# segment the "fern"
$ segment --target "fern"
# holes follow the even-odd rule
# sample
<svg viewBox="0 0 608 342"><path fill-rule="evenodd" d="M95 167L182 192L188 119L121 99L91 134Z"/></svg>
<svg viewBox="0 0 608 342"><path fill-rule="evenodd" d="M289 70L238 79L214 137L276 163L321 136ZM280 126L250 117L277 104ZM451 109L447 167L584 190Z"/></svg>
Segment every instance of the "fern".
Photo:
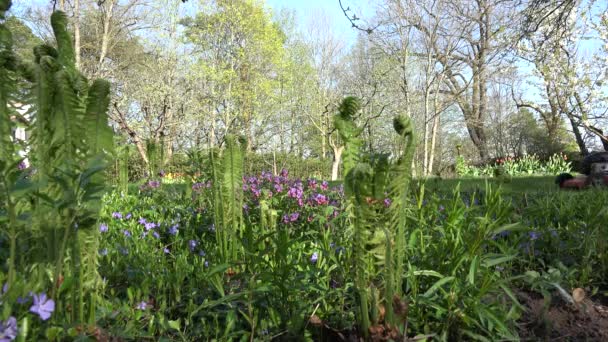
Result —
<svg viewBox="0 0 608 342"><path fill-rule="evenodd" d="M95 80L89 90L87 100L85 117L87 145L90 147L91 152L95 153L99 153L103 151L111 151L113 147L113 132L108 125L108 118L106 113L108 112L110 99L110 83L104 80Z"/></svg>
<svg viewBox="0 0 608 342"><path fill-rule="evenodd" d="M339 106L339 112L334 118L334 125L338 131L340 137L343 141L345 146L343 154L343 174L346 175L360 160L360 150L362 143L360 135L364 128L360 128L354 123L355 115L361 108L361 104L359 99L355 97L346 97Z"/></svg>
<svg viewBox="0 0 608 342"><path fill-rule="evenodd" d="M362 333L367 337L370 325L368 289L367 258L366 246L369 236L369 230L368 219L374 215L365 201L371 194L371 186L373 178L371 167L367 164L358 164L352 169L348 173L345 178L345 193L349 199L348 210L352 221L353 235L353 246L354 250L353 257L355 265L355 287L358 295L360 307L358 316Z"/></svg>
<svg viewBox="0 0 608 342"><path fill-rule="evenodd" d="M393 200L389 209L390 221L390 230L395 234L395 245L397 248L395 252L395 273L397 277L395 280L395 288L400 291L402 286L402 276L404 272L405 248L405 238L407 223L407 219L409 204L409 191L411 180L411 168L412 160L415 149L415 141L411 119L401 116L394 118L394 128L401 140L401 146L404 152L402 157L393 166L391 172L391 181L389 185L389 195Z"/></svg>
<svg viewBox="0 0 608 342"><path fill-rule="evenodd" d="M222 199L224 203L223 226L229 239L228 257L233 260L236 258L236 243L238 235L243 222L242 210L243 196L242 190L243 168L243 145L233 135L229 135L225 138L226 148L223 153L223 162Z"/></svg>
<svg viewBox="0 0 608 342"><path fill-rule="evenodd" d="M11 102L14 102L14 97L16 90L15 72L17 68L17 63L12 48L12 36L10 31L4 24L5 13L10 7L10 1L2 0L0 3L0 28L0 192L3 203L8 212L8 219L10 246L8 265L8 284L10 287L15 280L16 274L16 240L19 227L17 220L16 200L11 193L11 183L16 179L16 175L15 171L17 158L14 143L10 140L13 125L11 117L15 115L15 111L12 109Z"/></svg>

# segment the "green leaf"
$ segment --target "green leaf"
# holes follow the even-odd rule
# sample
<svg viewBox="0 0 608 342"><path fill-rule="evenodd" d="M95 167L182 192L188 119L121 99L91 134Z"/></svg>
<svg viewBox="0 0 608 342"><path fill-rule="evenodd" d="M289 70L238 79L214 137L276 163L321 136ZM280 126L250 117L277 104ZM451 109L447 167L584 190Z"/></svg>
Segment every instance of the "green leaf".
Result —
<svg viewBox="0 0 608 342"><path fill-rule="evenodd" d="M472 261L470 267L469 272L467 277L467 281L472 285L474 285L475 277L476 271L477 273L478 263L478 256L475 256Z"/></svg>
<svg viewBox="0 0 608 342"><path fill-rule="evenodd" d="M505 256L489 259L484 259L482 263L483 266L489 268L512 260L517 256L515 255L507 255L509 256Z"/></svg>
<svg viewBox="0 0 608 342"><path fill-rule="evenodd" d="M424 297L428 297L435 293L440 287L449 282L453 281L456 277L450 276L439 280L428 289L423 295Z"/></svg>
<svg viewBox="0 0 608 342"><path fill-rule="evenodd" d="M179 319L177 320L169 320L168 323L169 327L176 330L180 331L180 321Z"/></svg>

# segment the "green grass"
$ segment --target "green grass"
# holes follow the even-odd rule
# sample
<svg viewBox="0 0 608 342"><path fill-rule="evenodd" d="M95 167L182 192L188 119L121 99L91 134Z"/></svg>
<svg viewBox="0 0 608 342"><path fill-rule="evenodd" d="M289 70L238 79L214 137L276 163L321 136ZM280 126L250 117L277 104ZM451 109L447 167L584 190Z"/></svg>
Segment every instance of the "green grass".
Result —
<svg viewBox="0 0 608 342"><path fill-rule="evenodd" d="M447 179L433 178L425 180L417 180L418 185L425 183L425 192L452 192L459 185L461 192L471 192L485 189L486 182L494 188L501 187L503 194L524 194L549 193L558 191L559 189L555 183L555 176L532 176L528 177L514 177L509 180L501 180L494 178L461 178Z"/></svg>

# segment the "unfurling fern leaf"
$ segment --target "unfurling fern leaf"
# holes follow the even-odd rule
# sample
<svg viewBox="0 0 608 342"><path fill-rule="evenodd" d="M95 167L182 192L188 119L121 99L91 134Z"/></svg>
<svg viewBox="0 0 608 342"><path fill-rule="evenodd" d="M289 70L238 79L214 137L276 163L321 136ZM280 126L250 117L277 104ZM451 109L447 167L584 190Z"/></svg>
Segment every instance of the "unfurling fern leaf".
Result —
<svg viewBox="0 0 608 342"><path fill-rule="evenodd" d="M353 255L355 266L355 286L359 299L359 322L362 333L367 336L369 332L370 322L370 317L368 291L367 257L366 246L370 234L368 223L373 214L365 201L371 194L371 188L373 176L371 167L367 164L358 164L345 176L345 193L349 201L348 209L352 220L353 236L353 243L354 251Z"/></svg>
<svg viewBox="0 0 608 342"><path fill-rule="evenodd" d="M345 148L343 154L343 174L346 175L360 160L360 150L362 143L360 136L363 129L358 127L355 123L354 118L355 115L361 108L360 100L355 97L348 97L344 99L339 107L339 113L334 118L334 125L337 129L341 139L343 140Z"/></svg>
<svg viewBox="0 0 608 342"><path fill-rule="evenodd" d="M232 135L227 135L225 139L226 147L223 152L222 167L223 165L222 184L222 194L224 214L223 227L226 231L229 245L227 258L236 258L237 247L236 243L237 239L243 219L242 214L243 192L242 188L243 168L243 160L244 146L239 142L238 138Z"/></svg>
<svg viewBox="0 0 608 342"><path fill-rule="evenodd" d="M87 100L85 120L87 144L93 153L98 153L104 151L110 152L113 147L113 132L108 125L108 120L107 113L109 108L110 96L110 83L104 80L95 80L89 90Z"/></svg>
<svg viewBox="0 0 608 342"><path fill-rule="evenodd" d="M389 208L390 221L389 226L395 237L395 262L394 266L395 282L395 291L401 291L402 285L402 279L404 272L404 265L406 254L405 238L408 216L408 211L410 207L409 201L411 177L411 168L412 160L415 148L415 140L411 120L402 116L394 118L394 127L396 132L400 137L403 154L393 166L391 172L391 181L389 187L389 194L392 202ZM389 306L392 298L387 298Z"/></svg>

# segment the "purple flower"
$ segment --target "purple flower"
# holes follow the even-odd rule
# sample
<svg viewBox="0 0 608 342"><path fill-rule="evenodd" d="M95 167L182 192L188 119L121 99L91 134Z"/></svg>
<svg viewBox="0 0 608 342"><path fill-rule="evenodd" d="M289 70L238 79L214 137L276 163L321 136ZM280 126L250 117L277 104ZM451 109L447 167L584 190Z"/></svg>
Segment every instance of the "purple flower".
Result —
<svg viewBox="0 0 608 342"><path fill-rule="evenodd" d="M146 230L149 230L154 228L158 225L157 224L152 222L149 222L144 225Z"/></svg>
<svg viewBox="0 0 608 342"><path fill-rule="evenodd" d="M388 208L388 206L389 208L392 202L390 198L385 198L383 202L384 202L384 206Z"/></svg>
<svg viewBox="0 0 608 342"><path fill-rule="evenodd" d="M209 262L207 261L205 261L204 264L205 267L209 267Z"/></svg>
<svg viewBox="0 0 608 342"><path fill-rule="evenodd" d="M51 299L47 299L46 294L42 293L38 295L34 294L33 299L33 304L31 308L30 307L30 312L38 314L42 320L46 320L50 318L51 314L55 309L55 302Z"/></svg>
<svg viewBox="0 0 608 342"><path fill-rule="evenodd" d="M7 342L16 339L18 333L17 322L16 318L12 316L11 316L4 322L0 321L0 342Z"/></svg>
<svg viewBox="0 0 608 342"><path fill-rule="evenodd" d="M18 170L23 170L27 168L27 166L25 162L24 161L20 161L17 167L18 167Z"/></svg>
<svg viewBox="0 0 608 342"><path fill-rule="evenodd" d="M287 177L288 175L288 170L284 168L283 168L280 173L281 176L283 177Z"/></svg>
<svg viewBox="0 0 608 342"><path fill-rule="evenodd" d="M122 219L122 213L118 212L113 212L112 215L113 218L118 219Z"/></svg>
<svg viewBox="0 0 608 342"><path fill-rule="evenodd" d="M28 302L29 301L29 297L23 297L19 296L16 301L17 301L18 304L24 304Z"/></svg>
<svg viewBox="0 0 608 342"><path fill-rule="evenodd" d="M310 262L314 264L315 263L317 262L318 258L318 253L316 252L314 252L310 258Z"/></svg>
<svg viewBox="0 0 608 342"><path fill-rule="evenodd" d="M199 256L203 257L207 254L202 250L198 252Z"/></svg>
<svg viewBox="0 0 608 342"><path fill-rule="evenodd" d="M138 221L139 224L144 225L147 223L146 219L144 218L140 218Z"/></svg>
<svg viewBox="0 0 608 342"><path fill-rule="evenodd" d="M145 301L141 301L137 306L136 309L141 310L143 311L147 309L148 305Z"/></svg>
<svg viewBox="0 0 608 342"><path fill-rule="evenodd" d="M529 232L530 241L531 240L537 240L540 236L541 234L537 232L533 231Z"/></svg>
<svg viewBox="0 0 608 342"><path fill-rule="evenodd" d="M242 206L244 211L248 213L250 208L249 207L247 204L243 204L243 206Z"/></svg>
<svg viewBox="0 0 608 342"><path fill-rule="evenodd" d="M123 230L123 233L125 237L131 237L131 232L127 230Z"/></svg>
<svg viewBox="0 0 608 342"><path fill-rule="evenodd" d="M2 294L6 294L8 291L9 287L8 283L4 283L3 287L2 288Z"/></svg>
<svg viewBox="0 0 608 342"><path fill-rule="evenodd" d="M149 187L152 188L158 188L160 186L160 182L158 181L149 181L148 184Z"/></svg>
<svg viewBox="0 0 608 342"><path fill-rule="evenodd" d="M201 190L205 185L206 184L197 182L192 185L192 190L196 192L202 191Z"/></svg>
<svg viewBox="0 0 608 342"><path fill-rule="evenodd" d="M286 223L292 223L297 221L299 217L300 213L299 212L295 212L295 213L283 215L283 222Z"/></svg>
<svg viewBox="0 0 608 342"><path fill-rule="evenodd" d="M177 224L173 226L168 230L169 234L174 235L176 235L178 233L178 229L179 225Z"/></svg>
<svg viewBox="0 0 608 342"><path fill-rule="evenodd" d="M282 192L283 190L283 186L280 184L275 184L274 187L275 191L278 193Z"/></svg>
<svg viewBox="0 0 608 342"><path fill-rule="evenodd" d="M325 205L329 204L329 199L324 195L319 193L314 195L313 199L317 206L318 205Z"/></svg>
<svg viewBox="0 0 608 342"><path fill-rule="evenodd" d="M159 239L160 237L159 233L155 231L151 234L156 238Z"/></svg>
<svg viewBox="0 0 608 342"><path fill-rule="evenodd" d="M308 187L314 190L315 188L316 190L317 185L317 181L314 179L309 179L308 182Z"/></svg>
<svg viewBox="0 0 608 342"><path fill-rule="evenodd" d="M101 225L100 223L99 231L102 233L108 232L108 228L107 224L103 223Z"/></svg>
<svg viewBox="0 0 608 342"><path fill-rule="evenodd" d="M164 249L164 253L167 254L171 253L170 252L170 250L169 249L165 247Z"/></svg>
<svg viewBox="0 0 608 342"><path fill-rule="evenodd" d="M288 190L287 195L287 196L292 198L301 199L303 195L303 191L297 187L292 187Z"/></svg>
<svg viewBox="0 0 608 342"><path fill-rule="evenodd" d="M132 218L132 214L130 213L128 213L125 217L125 219L131 219Z"/></svg>
<svg viewBox="0 0 608 342"><path fill-rule="evenodd" d="M109 253L108 252L107 248L104 248L100 250L99 253L100 255L105 256Z"/></svg>
<svg viewBox="0 0 608 342"><path fill-rule="evenodd" d="M197 246L198 244L198 242L194 240L189 240L189 243L188 243L190 251L193 252Z"/></svg>
<svg viewBox="0 0 608 342"><path fill-rule="evenodd" d="M328 189L328 183L327 181L323 181L321 185L320 186L321 189L325 191Z"/></svg>
<svg viewBox="0 0 608 342"><path fill-rule="evenodd" d="M158 173L159 177L163 178L165 175L165 174L164 170L160 170Z"/></svg>

